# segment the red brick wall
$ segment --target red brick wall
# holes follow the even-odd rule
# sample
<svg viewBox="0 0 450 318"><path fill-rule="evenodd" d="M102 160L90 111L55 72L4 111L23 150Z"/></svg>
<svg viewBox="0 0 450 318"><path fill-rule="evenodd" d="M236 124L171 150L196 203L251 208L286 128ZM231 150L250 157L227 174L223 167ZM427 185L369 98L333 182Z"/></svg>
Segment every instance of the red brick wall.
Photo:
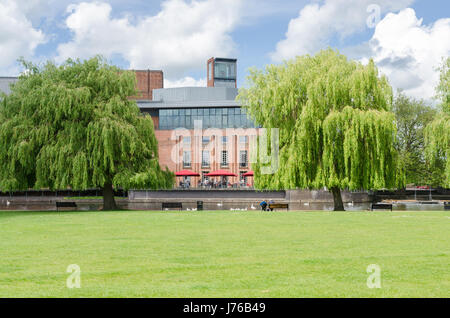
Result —
<svg viewBox="0 0 450 318"><path fill-rule="evenodd" d="M163 71L145 70L135 70L137 82L138 95L131 98L136 99L145 99L152 100L152 93L153 89L163 88Z"/></svg>
<svg viewBox="0 0 450 318"><path fill-rule="evenodd" d="M152 119L154 124L154 128L155 130L159 129L159 117L155 116L151 116Z"/></svg>
<svg viewBox="0 0 450 318"><path fill-rule="evenodd" d="M207 62L207 87L214 87L214 59L212 56ZM210 73L210 67L211 69L211 79L209 75Z"/></svg>
<svg viewBox="0 0 450 318"><path fill-rule="evenodd" d="M215 136L211 137L212 148L206 149L210 151L210 168L205 168L201 166L201 153L203 146L198 136L194 137L194 130L189 130L191 137L191 144L188 149L184 149L184 145L182 141L182 137L179 136L177 140L173 140L174 130L155 130L155 134L158 141L159 162L162 168L168 167L173 172L187 169L197 172L201 175L205 171L210 172L221 169L230 171L238 176L238 177L230 177L229 180L232 183L239 182L239 175L240 171L248 171L252 170L250 161L249 166L245 168L240 168L239 163L239 150L247 150L248 162L250 160L251 144L255 139L249 138L249 143L245 144L240 144L238 135L230 136L228 142L231 143L229 147L224 147L223 150L227 150L229 163L227 167L222 167L220 160L218 162L213 158L218 151L221 154L222 149L216 149L215 145ZM191 168L184 168L182 158L184 150L191 152ZM191 186L196 186L200 177L191 177ZM178 154L180 161L178 163L172 159L172 153ZM246 179L250 185L253 185L253 178L250 177ZM260 133L260 129L255 129L256 134ZM181 179L177 178L177 185ZM242 134L237 129L236 133ZM225 134L225 128L221 131Z"/></svg>

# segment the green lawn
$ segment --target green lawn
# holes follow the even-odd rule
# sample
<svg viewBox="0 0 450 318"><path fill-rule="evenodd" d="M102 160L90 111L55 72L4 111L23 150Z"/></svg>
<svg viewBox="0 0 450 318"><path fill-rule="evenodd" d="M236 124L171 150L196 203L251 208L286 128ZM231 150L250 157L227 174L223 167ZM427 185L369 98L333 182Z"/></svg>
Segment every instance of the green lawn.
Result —
<svg viewBox="0 0 450 318"><path fill-rule="evenodd" d="M115 212L0 212L0 297L450 297L450 212L445 212L264 212L232 212L228 211L180 212L125 211ZM81 267L81 289L66 288L67 266L75 263ZM381 289L369 289L366 285L368 274L365 270L370 263L381 267Z"/></svg>

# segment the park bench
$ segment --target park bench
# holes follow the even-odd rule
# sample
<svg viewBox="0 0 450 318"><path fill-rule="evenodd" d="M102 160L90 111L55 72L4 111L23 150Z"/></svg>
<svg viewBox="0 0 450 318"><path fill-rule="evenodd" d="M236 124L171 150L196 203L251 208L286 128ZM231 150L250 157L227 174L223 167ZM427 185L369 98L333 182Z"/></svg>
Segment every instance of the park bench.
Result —
<svg viewBox="0 0 450 318"><path fill-rule="evenodd" d="M76 202L66 201L56 201L56 210L58 211L59 208L77 208Z"/></svg>
<svg viewBox="0 0 450 318"><path fill-rule="evenodd" d="M373 211L375 209L387 209L392 211L393 204L392 206L392 204L378 203L373 203L371 206L371 210Z"/></svg>
<svg viewBox="0 0 450 318"><path fill-rule="evenodd" d="M290 206L286 203L270 203L269 202L268 207L271 211L274 209L284 209L288 210L288 206Z"/></svg>
<svg viewBox="0 0 450 318"><path fill-rule="evenodd" d="M163 202L162 205L162 210L169 209L178 209L182 210L182 203L180 202Z"/></svg>
<svg viewBox="0 0 450 318"><path fill-rule="evenodd" d="M444 202L444 210L450 210L450 202Z"/></svg>

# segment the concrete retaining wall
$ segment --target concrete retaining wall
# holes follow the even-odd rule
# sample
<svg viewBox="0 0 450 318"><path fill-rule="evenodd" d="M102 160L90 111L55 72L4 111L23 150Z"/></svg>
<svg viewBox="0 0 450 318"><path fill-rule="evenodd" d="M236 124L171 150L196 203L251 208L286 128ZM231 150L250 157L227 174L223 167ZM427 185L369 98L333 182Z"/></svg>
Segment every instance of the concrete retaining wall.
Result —
<svg viewBox="0 0 450 318"><path fill-rule="evenodd" d="M278 203L289 203L289 210L296 210L332 208L333 204L333 197L330 192L322 190L312 190L314 191L302 190L270 191L242 190L177 190L159 191L129 190L129 202L134 208L151 209L161 209L161 202L182 202L184 207L191 209L196 207L197 201L203 201L204 210L231 209L259 209L259 203L263 200L273 200ZM344 203L366 203L371 202L371 198L367 192L353 192L343 191L342 194Z"/></svg>

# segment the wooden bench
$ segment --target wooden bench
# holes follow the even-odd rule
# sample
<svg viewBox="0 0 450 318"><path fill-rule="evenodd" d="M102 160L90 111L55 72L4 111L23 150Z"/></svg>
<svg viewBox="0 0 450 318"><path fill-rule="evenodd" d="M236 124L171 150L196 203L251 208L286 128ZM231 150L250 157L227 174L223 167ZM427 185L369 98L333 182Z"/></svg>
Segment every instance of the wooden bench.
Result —
<svg viewBox="0 0 450 318"><path fill-rule="evenodd" d="M444 202L444 210L450 210L450 202Z"/></svg>
<svg viewBox="0 0 450 318"><path fill-rule="evenodd" d="M392 211L393 204L392 206L392 204L378 203L373 203L371 206L371 211L373 211L375 209L387 209Z"/></svg>
<svg viewBox="0 0 450 318"><path fill-rule="evenodd" d="M77 208L77 206L75 202L67 201L56 201L56 209L58 212L58 208Z"/></svg>
<svg viewBox="0 0 450 318"><path fill-rule="evenodd" d="M180 202L163 202L162 205L162 210L169 209L178 209L182 210L182 203Z"/></svg>
<svg viewBox="0 0 450 318"><path fill-rule="evenodd" d="M273 209L284 209L288 210L288 207L289 205L285 203L269 203L268 206L269 210L273 211Z"/></svg>

